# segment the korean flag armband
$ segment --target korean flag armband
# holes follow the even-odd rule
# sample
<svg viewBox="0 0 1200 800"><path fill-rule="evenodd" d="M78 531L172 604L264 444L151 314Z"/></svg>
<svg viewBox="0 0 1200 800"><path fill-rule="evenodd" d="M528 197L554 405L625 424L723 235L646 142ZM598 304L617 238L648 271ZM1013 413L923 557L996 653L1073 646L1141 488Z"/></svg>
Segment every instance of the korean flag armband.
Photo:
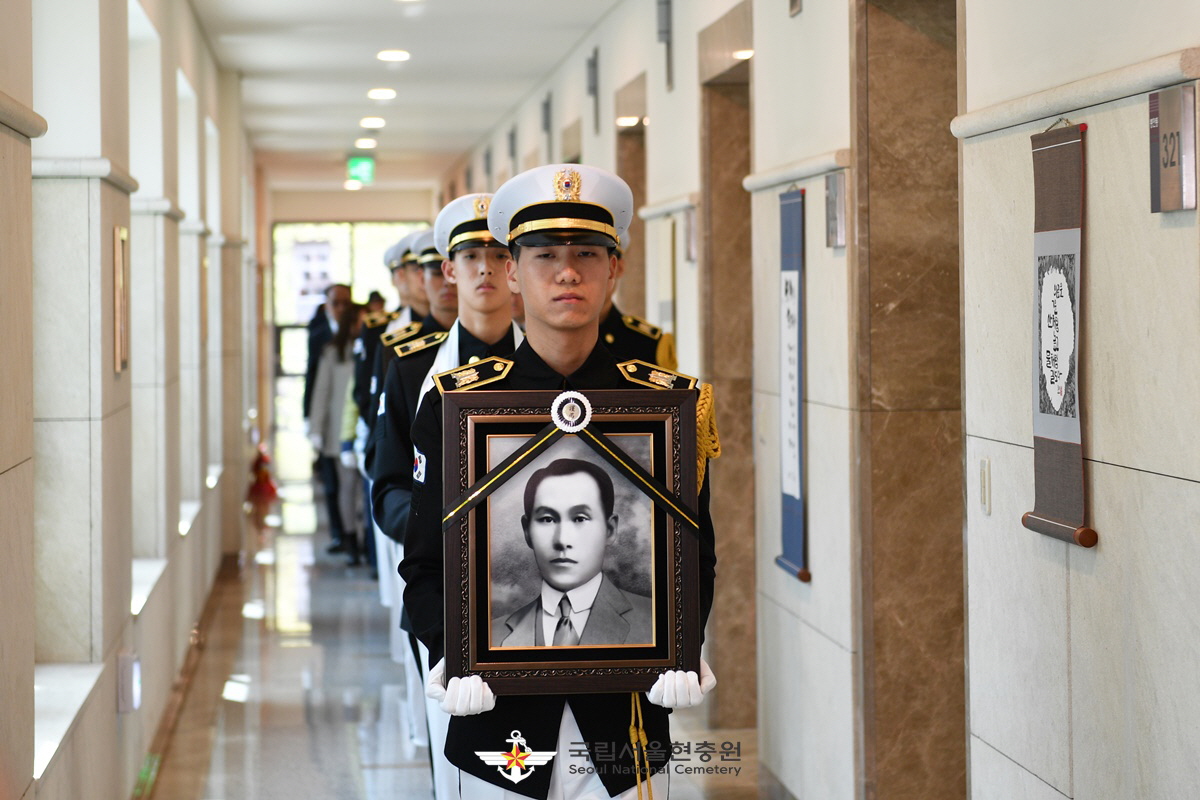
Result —
<svg viewBox="0 0 1200 800"><path fill-rule="evenodd" d="M413 474L413 479L415 483L424 483L426 472L426 456L418 450L414 449Z"/></svg>

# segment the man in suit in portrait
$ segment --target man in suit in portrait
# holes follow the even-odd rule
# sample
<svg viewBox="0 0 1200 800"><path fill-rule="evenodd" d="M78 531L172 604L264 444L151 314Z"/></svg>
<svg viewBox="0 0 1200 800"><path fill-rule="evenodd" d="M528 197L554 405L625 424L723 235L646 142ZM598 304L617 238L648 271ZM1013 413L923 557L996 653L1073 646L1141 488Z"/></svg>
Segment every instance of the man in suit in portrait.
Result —
<svg viewBox="0 0 1200 800"><path fill-rule="evenodd" d="M652 644L652 598L617 588L602 572L605 551L617 532L618 518L614 508L614 488L610 476L598 465L579 459L561 458L534 472L524 488L524 512L521 522L526 544L530 547L543 580L539 594L515 612L492 620L492 645L498 647L523 647L637 644Z"/></svg>

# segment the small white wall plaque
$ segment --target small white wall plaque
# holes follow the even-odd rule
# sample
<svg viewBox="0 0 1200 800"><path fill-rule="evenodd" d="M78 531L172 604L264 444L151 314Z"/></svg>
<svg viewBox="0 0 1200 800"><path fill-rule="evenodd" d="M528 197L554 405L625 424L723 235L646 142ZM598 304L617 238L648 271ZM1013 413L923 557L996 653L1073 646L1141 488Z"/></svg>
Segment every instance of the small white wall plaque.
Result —
<svg viewBox="0 0 1200 800"><path fill-rule="evenodd" d="M840 170L826 175L825 182L826 218L826 246L832 248L846 247L846 212L845 189L845 170Z"/></svg>
<svg viewBox="0 0 1200 800"><path fill-rule="evenodd" d="M1196 209L1196 181L1195 86L1189 85L1151 93L1149 97L1149 118L1151 210L1155 212Z"/></svg>

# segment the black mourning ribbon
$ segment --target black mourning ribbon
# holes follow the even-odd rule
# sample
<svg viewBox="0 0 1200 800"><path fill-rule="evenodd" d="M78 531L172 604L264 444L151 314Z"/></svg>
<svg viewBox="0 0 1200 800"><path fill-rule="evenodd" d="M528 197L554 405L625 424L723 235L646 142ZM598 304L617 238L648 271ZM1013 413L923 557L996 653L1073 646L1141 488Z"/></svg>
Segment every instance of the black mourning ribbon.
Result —
<svg viewBox="0 0 1200 800"><path fill-rule="evenodd" d="M694 533L699 531L698 514L671 493L632 458L591 425L576 434L590 447L628 479L660 508ZM477 506L515 475L530 461L567 434L551 422L516 451L484 476L444 509L442 525L443 531L449 530L457 520Z"/></svg>

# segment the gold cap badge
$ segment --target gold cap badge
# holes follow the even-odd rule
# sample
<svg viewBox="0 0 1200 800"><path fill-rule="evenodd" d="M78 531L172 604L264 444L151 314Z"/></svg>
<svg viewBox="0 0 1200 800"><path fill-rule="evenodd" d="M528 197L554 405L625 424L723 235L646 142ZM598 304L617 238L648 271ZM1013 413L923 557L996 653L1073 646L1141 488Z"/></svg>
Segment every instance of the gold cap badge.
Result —
<svg viewBox="0 0 1200 800"><path fill-rule="evenodd" d="M579 202L581 195L581 177L579 171L572 169L565 169L557 171L554 180L556 202Z"/></svg>

